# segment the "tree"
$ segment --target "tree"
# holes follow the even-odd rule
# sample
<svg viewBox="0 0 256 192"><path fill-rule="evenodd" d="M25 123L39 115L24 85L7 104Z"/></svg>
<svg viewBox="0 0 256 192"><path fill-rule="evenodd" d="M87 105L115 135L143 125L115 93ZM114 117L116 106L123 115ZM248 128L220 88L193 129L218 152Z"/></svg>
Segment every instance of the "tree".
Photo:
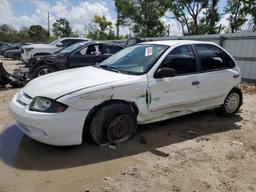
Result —
<svg viewBox="0 0 256 192"><path fill-rule="evenodd" d="M14 39L17 32L12 26L6 24L2 24L1 26L0 24L0 41L12 42L16 42L15 41Z"/></svg>
<svg viewBox="0 0 256 192"><path fill-rule="evenodd" d="M217 26L220 18L217 7L218 1L219 0L172 0L171 3L170 10L174 15L176 20L181 24L183 33L185 35L190 35L207 34L218 33L219 31L221 26Z"/></svg>
<svg viewBox="0 0 256 192"><path fill-rule="evenodd" d="M128 25L132 26L133 33L138 36L143 37L151 37L167 35L166 34L167 31L165 26L161 20L161 17L163 17L165 13L168 9L170 5L170 1L168 0L115 0L115 5L119 14L118 23L118 25Z"/></svg>
<svg viewBox="0 0 256 192"><path fill-rule="evenodd" d="M251 1L246 0L242 0L243 4L244 2L244 6L243 10L244 14L245 14L249 15L250 19L249 18L248 28L249 26L248 30L256 31L256 5L255 1L251 0Z"/></svg>
<svg viewBox="0 0 256 192"><path fill-rule="evenodd" d="M69 21L64 18L60 18L59 20L55 20L57 21L53 24L53 28L52 30L54 34L58 37L67 37L71 35L72 34L72 30L70 26Z"/></svg>
<svg viewBox="0 0 256 192"><path fill-rule="evenodd" d="M48 38L48 33L46 29L45 29L40 25L34 25L30 26L30 27L28 31L28 33L33 42L46 42Z"/></svg>
<svg viewBox="0 0 256 192"><path fill-rule="evenodd" d="M203 33L204 34L215 34L220 32L222 28L220 25L218 27L218 23L220 20L220 16L218 12L218 6L217 8L218 0L213 0L211 1L213 2L209 3L208 8L205 12L205 17L204 17L200 19L201 26L201 30Z"/></svg>
<svg viewBox="0 0 256 192"><path fill-rule="evenodd" d="M90 29L88 34L87 35L88 38L95 40L104 40L111 39L115 38L114 32L112 30L112 22L107 20L105 16L99 16L95 15L93 21L92 19L93 25L92 29Z"/></svg>
<svg viewBox="0 0 256 192"><path fill-rule="evenodd" d="M225 9L225 13L230 15L228 19L229 23L229 28L228 30L233 33L239 31L241 26L246 22L246 15L243 9L244 9L244 3L238 0L228 0L228 1L227 5Z"/></svg>
<svg viewBox="0 0 256 192"><path fill-rule="evenodd" d="M29 28L27 27L23 27L25 26L21 27L19 31L17 33L16 37L15 42L32 42L32 41L29 34Z"/></svg>

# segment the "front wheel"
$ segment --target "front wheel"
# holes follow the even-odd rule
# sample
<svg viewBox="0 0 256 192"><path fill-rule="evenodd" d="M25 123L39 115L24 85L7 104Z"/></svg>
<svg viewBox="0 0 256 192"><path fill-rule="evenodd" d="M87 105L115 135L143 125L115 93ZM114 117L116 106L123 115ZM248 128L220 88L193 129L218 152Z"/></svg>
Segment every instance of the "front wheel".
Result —
<svg viewBox="0 0 256 192"><path fill-rule="evenodd" d="M32 73L31 78L32 76L32 79L48 74L54 72L58 71L57 70L55 67L48 65L44 65L37 67Z"/></svg>
<svg viewBox="0 0 256 192"><path fill-rule="evenodd" d="M221 116L231 116L235 114L240 108L242 104L242 99L243 99L241 90L239 88L235 87L236 88L233 88L227 96L225 100L223 105L219 108L217 110L217 114Z"/></svg>
<svg viewBox="0 0 256 192"><path fill-rule="evenodd" d="M136 116L135 112L131 110L129 106L127 104L119 103L116 103L112 104L108 104L99 109L94 116L91 123L90 132L93 139L97 144L106 144L104 143L116 144L124 142L130 139L135 133L137 129L137 125Z"/></svg>

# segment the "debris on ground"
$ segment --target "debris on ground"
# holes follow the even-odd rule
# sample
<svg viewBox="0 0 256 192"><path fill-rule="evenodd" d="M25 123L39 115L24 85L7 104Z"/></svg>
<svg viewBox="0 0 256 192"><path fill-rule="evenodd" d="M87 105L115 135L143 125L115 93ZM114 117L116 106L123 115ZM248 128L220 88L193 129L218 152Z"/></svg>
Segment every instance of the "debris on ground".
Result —
<svg viewBox="0 0 256 192"><path fill-rule="evenodd" d="M238 141L232 141L231 145L239 145L243 146L243 143Z"/></svg>
<svg viewBox="0 0 256 192"><path fill-rule="evenodd" d="M137 173L138 169L135 167L131 167L133 168L129 168L121 173L121 175L126 175L133 176Z"/></svg>
<svg viewBox="0 0 256 192"><path fill-rule="evenodd" d="M111 180L111 177L105 177L104 180L107 181Z"/></svg>
<svg viewBox="0 0 256 192"><path fill-rule="evenodd" d="M242 91L243 92L249 94L256 94L256 83L242 83L241 82L240 87Z"/></svg>
<svg viewBox="0 0 256 192"><path fill-rule="evenodd" d="M197 143L203 141L210 141L211 139L212 138L203 137L199 137L201 138L196 138L195 140Z"/></svg>

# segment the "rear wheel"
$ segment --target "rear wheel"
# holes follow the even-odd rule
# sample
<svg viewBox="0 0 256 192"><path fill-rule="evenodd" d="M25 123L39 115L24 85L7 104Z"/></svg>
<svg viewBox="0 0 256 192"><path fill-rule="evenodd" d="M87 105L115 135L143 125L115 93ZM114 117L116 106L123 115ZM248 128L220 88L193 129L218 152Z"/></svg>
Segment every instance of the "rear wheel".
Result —
<svg viewBox="0 0 256 192"><path fill-rule="evenodd" d="M48 65L44 65L37 67L32 73L32 79L36 78L37 77L38 77L54 72L58 71L57 70L55 67Z"/></svg>
<svg viewBox="0 0 256 192"><path fill-rule="evenodd" d="M236 87L234 88L233 88L227 96L225 100L223 105L219 108L217 110L217 114L221 116L231 116L235 114L240 108L240 107L242 104L242 93L240 89Z"/></svg>
<svg viewBox="0 0 256 192"><path fill-rule="evenodd" d="M108 143L112 144L116 144L124 142L130 139L135 133L137 129L137 124L135 111L134 113L127 104L120 103L116 103L114 104L108 104L99 109L95 114L92 120L90 130L91 135L96 144L102 144Z"/></svg>

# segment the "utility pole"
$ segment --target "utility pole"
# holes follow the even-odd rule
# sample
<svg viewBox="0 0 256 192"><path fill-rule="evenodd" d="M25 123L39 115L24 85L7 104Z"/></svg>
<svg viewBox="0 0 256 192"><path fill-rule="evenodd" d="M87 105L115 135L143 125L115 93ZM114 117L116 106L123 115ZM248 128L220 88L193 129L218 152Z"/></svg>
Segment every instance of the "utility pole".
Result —
<svg viewBox="0 0 256 192"><path fill-rule="evenodd" d="M117 12L117 16L116 29L116 36L119 37L119 32L120 28L119 30L120 24L120 14L118 10Z"/></svg>
<svg viewBox="0 0 256 192"><path fill-rule="evenodd" d="M50 23L49 10L48 13L48 37L50 37Z"/></svg>

